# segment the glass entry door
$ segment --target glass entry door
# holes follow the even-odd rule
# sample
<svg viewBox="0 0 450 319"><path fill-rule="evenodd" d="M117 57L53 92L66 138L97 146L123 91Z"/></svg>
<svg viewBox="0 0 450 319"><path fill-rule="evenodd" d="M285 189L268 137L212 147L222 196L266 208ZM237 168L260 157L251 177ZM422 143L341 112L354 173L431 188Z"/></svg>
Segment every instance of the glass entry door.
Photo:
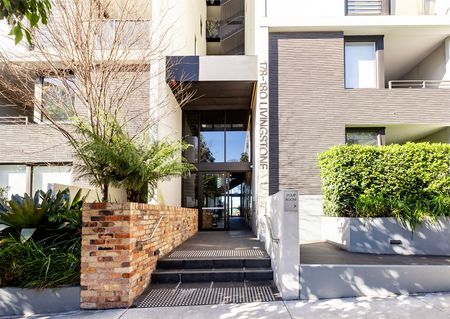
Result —
<svg viewBox="0 0 450 319"><path fill-rule="evenodd" d="M227 212L228 202L228 180L227 173L204 173L200 175L200 190L201 200L200 211L201 221L201 229L208 230L223 230L228 228L228 216Z"/></svg>
<svg viewBox="0 0 450 319"><path fill-rule="evenodd" d="M251 172L234 173L224 172L216 173L216 172L199 173L199 222L200 230L217 230L240 229L248 228L248 223L250 219L251 205L251 193L250 189L251 181Z"/></svg>

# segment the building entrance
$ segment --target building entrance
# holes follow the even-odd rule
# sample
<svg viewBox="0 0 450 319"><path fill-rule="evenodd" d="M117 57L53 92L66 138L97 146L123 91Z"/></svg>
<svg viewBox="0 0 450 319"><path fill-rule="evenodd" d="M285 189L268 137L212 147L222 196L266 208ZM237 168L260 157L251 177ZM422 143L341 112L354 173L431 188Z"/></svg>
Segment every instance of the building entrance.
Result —
<svg viewBox="0 0 450 319"><path fill-rule="evenodd" d="M248 228L248 224L251 208L251 172L231 172L211 173L199 173L199 194L200 200L199 211L200 221L199 225L201 230L235 230Z"/></svg>
<svg viewBox="0 0 450 319"><path fill-rule="evenodd" d="M183 111L183 132L184 140L192 146L184 152L184 158L196 166L197 171L192 173L190 177L183 179L183 203L184 207L199 208L199 230L230 230L247 228L251 217L251 179L252 175L251 158L251 113L247 110L221 110L217 111Z"/></svg>

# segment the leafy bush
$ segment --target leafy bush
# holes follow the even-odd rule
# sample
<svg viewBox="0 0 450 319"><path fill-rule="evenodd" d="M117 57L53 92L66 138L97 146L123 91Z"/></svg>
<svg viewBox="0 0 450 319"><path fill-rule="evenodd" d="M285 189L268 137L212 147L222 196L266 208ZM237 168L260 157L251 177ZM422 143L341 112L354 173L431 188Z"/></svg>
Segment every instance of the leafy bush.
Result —
<svg viewBox="0 0 450 319"><path fill-rule="evenodd" d="M0 187L0 205L5 205L7 203L8 199L8 187Z"/></svg>
<svg viewBox="0 0 450 319"><path fill-rule="evenodd" d="M155 141L142 135L138 136L131 136L116 118L105 118L104 124L112 137L106 140L82 121L77 122L77 130L84 138L83 142L79 142L78 155L82 161L76 167L80 176L89 178L94 185L101 188L103 192L103 201L108 201L108 189L110 185L125 189L127 193L127 200L133 202L147 202L150 192L157 187L157 183L178 176L188 176L191 170L196 170L195 166L187 162L182 156L182 152L191 146L183 141Z"/></svg>
<svg viewBox="0 0 450 319"><path fill-rule="evenodd" d="M73 286L79 284L80 276L80 256L81 242L80 238L73 238L72 240L60 241L50 244L43 241L36 241L32 239L25 242L13 237L4 240L0 247L0 286L15 286L31 288L43 288L63 286Z"/></svg>
<svg viewBox="0 0 450 319"><path fill-rule="evenodd" d="M404 222L412 228L425 220L450 215L450 145L446 144L414 143L408 143L403 145L390 145L382 147L355 145L342 145L333 147L319 155L319 163L323 185L324 203L324 211L326 215L346 217L394 217Z"/></svg>
<svg viewBox="0 0 450 319"><path fill-rule="evenodd" d="M7 285L29 287L52 287L78 284L80 272L81 236L81 208L84 200L81 196L80 190L71 201L69 189L54 194L50 190L46 193L41 191L36 192L32 199L26 193L24 197L15 194L7 204L0 207L0 286Z"/></svg>

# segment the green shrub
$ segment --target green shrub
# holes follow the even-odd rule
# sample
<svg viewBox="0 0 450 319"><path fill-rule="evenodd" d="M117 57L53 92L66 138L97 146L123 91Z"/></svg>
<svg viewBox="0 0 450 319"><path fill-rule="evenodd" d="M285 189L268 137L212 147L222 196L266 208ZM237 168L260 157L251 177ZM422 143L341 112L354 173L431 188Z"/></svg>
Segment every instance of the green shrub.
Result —
<svg viewBox="0 0 450 319"><path fill-rule="evenodd" d="M426 219L434 219L440 216L450 216L450 145L446 144L414 143L408 143L403 145L390 145L382 147L355 145L342 145L333 147L319 155L319 164L323 184L324 204L324 211L326 215L348 217L395 217L403 221L412 228Z"/></svg>
<svg viewBox="0 0 450 319"><path fill-rule="evenodd" d="M79 284L80 276L80 261L81 237L70 240L61 241L51 244L45 241L35 242L34 238L25 242L13 237L4 240L0 247L0 286L11 286L33 288L50 288L64 286L74 286Z"/></svg>
<svg viewBox="0 0 450 319"><path fill-rule="evenodd" d="M0 187L0 205L5 205L7 203L8 199L8 187Z"/></svg>
<svg viewBox="0 0 450 319"><path fill-rule="evenodd" d="M0 236L5 236L10 234L20 236L23 241L28 240L31 236L35 235L35 239L40 236L46 237L50 234L67 230L71 231L76 230L81 228L81 207L84 199L81 198L81 190L78 191L73 200L71 200L69 190L66 189L55 194L50 190L46 192L41 191L37 191L32 198L27 193L23 197L19 195L13 195L11 199L4 205L0 205Z"/></svg>
<svg viewBox="0 0 450 319"><path fill-rule="evenodd" d="M0 286L13 286L42 288L75 285L79 284L80 270L81 238L81 208L84 200L80 191L71 199L69 189L54 194L50 190L46 193L38 190L32 198L25 193L24 197L15 194L7 204L0 207Z"/></svg>

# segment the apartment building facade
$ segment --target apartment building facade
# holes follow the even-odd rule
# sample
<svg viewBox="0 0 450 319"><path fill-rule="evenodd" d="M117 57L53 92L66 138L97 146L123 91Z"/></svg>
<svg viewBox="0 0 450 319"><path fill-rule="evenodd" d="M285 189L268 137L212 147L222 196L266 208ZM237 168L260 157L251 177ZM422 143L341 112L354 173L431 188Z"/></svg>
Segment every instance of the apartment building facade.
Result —
<svg viewBox="0 0 450 319"><path fill-rule="evenodd" d="M190 177L161 183L157 190L160 203L198 208L200 213L200 229L207 230L237 229L248 223L256 234L264 227L268 196L282 190L297 189L308 210L300 210L301 241L320 239L321 192L320 175L317 165L317 155L331 146L346 143L360 143L378 145L412 141L449 142L450 115L448 108L450 101L450 3L445 0L316 0L219 0L161 1L154 0L148 20L162 19L172 27L166 50L167 65L177 65L165 75L166 61L152 68L158 73L137 95L129 107L150 108L162 101L177 107L168 83L188 82L196 96L186 105L167 115L157 127L158 137L182 138L193 146L183 155L198 168ZM32 110L11 107L12 101L3 101L0 113L4 120L15 123L1 124L3 152L0 156L0 184L11 187L10 192L31 191L51 183L74 184L70 166L73 162L71 150L57 134L34 119Z"/></svg>
<svg viewBox="0 0 450 319"><path fill-rule="evenodd" d="M298 189L300 196L300 241L321 240L320 218L322 214L320 173L317 163L317 155L333 145L352 143L379 145L420 141L448 143L449 116L447 110L450 99L449 82L449 45L450 25L448 1L307 1L285 1L254 2L255 12L259 12L254 30L254 49L259 58L259 79L256 121L261 126L255 130L260 142L266 137L265 104L269 106L269 169L256 182L268 186L262 197L287 189ZM266 143L255 143L261 161L266 159ZM259 208L257 220L262 222L264 210ZM264 169L264 162L254 166ZM266 82L269 94L266 99ZM256 186L260 191L265 188Z"/></svg>

